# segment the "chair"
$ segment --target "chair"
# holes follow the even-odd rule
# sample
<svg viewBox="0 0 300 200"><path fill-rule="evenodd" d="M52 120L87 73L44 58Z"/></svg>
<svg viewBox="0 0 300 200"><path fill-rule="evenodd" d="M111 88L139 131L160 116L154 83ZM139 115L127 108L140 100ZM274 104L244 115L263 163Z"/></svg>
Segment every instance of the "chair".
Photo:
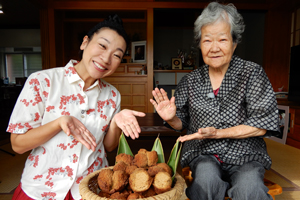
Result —
<svg viewBox="0 0 300 200"><path fill-rule="evenodd" d="M273 200L275 200L275 195L278 195L282 193L282 187L279 185L273 182L266 179L264 179L264 184L269 188L269 192L268 193L272 196ZM185 180L188 187L192 182L193 180L192 176L192 172L189 167L186 167L182 169L182 175ZM232 198L226 197L225 196L225 200L228 200Z"/></svg>

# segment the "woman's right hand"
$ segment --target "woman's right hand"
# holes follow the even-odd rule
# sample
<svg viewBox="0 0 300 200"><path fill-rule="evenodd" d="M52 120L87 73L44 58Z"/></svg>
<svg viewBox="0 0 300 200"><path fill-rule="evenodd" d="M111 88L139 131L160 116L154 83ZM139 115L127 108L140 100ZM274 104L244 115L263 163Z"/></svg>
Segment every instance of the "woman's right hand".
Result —
<svg viewBox="0 0 300 200"><path fill-rule="evenodd" d="M153 105L155 108L157 112L163 120L167 121L171 120L175 117L176 113L175 97L172 97L169 101L169 99L166 92L161 87L160 91L158 88L155 88L152 92L153 96L155 100L151 99L150 100L150 101Z"/></svg>
<svg viewBox="0 0 300 200"><path fill-rule="evenodd" d="M59 119L59 124L62 129L68 136L72 135L76 140L80 142L89 149L92 149L94 152L96 147L97 146L95 137L90 132L84 125L82 122L81 122L76 118L72 116L64 116Z"/></svg>

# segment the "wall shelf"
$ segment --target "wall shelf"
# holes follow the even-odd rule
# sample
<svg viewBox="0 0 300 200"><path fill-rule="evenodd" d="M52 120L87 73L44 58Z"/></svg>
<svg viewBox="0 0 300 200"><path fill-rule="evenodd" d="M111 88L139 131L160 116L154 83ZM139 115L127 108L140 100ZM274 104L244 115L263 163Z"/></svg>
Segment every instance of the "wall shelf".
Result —
<svg viewBox="0 0 300 200"><path fill-rule="evenodd" d="M153 70L154 73L188 73L194 70Z"/></svg>
<svg viewBox="0 0 300 200"><path fill-rule="evenodd" d="M159 73L175 73L175 83L173 84L177 85L177 78L178 80L177 75L179 73L188 73L194 70L153 70L154 73L152 74Z"/></svg>

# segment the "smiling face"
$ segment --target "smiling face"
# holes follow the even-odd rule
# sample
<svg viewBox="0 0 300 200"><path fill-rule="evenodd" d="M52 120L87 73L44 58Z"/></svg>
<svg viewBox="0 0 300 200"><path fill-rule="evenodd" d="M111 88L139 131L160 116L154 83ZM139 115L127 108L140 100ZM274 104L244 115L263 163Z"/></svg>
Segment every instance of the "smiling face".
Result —
<svg viewBox="0 0 300 200"><path fill-rule="evenodd" d="M80 48L83 52L82 59L75 67L80 77L87 83L87 82L91 84L97 79L106 77L114 73L120 63L126 49L126 43L123 37L119 35L116 31L108 28L103 28L96 32L93 36L91 40L86 36L84 38Z"/></svg>
<svg viewBox="0 0 300 200"><path fill-rule="evenodd" d="M224 20L220 20L212 24L206 25L201 28L201 35L200 46L204 62L210 67L214 69L223 69L227 70L228 67L235 49L237 45L233 43L233 42L230 30L230 24Z"/></svg>

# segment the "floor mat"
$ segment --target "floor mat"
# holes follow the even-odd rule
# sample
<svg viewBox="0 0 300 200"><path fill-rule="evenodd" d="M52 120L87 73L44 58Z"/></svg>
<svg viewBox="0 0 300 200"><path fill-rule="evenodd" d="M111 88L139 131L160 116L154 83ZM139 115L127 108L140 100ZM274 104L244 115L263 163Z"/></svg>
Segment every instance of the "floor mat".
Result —
<svg viewBox="0 0 300 200"><path fill-rule="evenodd" d="M0 193L9 193L15 189L18 185L20 182L21 175L24 167L25 162L29 153L29 152L25 153L21 155L17 154L14 153L11 147L10 143L0 146L0 155L1 159L0 170Z"/></svg>
<svg viewBox="0 0 300 200"><path fill-rule="evenodd" d="M267 170L265 174L265 178L281 186L284 192L285 191L300 191L300 187L295 184L291 181L283 176L272 169L268 170Z"/></svg>

